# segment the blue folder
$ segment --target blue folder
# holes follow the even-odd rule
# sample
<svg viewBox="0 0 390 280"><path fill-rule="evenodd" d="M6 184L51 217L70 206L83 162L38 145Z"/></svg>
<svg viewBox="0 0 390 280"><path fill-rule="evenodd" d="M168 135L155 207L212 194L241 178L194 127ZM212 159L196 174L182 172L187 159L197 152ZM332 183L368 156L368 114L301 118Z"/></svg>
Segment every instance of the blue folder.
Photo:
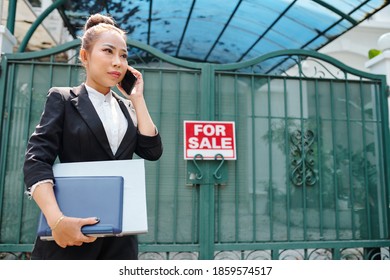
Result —
<svg viewBox="0 0 390 280"><path fill-rule="evenodd" d="M122 231L123 207L123 193L124 179L120 176L77 176L73 177L55 177L54 191L59 207L65 216L82 218L97 217L101 221L94 225L90 225L82 227L82 232L86 235L101 237L119 235ZM52 233L43 214L41 212L37 232L42 240L52 240Z"/></svg>

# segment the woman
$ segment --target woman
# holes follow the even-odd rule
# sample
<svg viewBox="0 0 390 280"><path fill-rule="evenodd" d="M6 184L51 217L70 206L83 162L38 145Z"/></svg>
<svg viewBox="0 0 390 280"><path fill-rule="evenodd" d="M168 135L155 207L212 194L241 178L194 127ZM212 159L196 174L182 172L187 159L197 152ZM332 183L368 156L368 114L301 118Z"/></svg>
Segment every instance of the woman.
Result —
<svg viewBox="0 0 390 280"><path fill-rule="evenodd" d="M138 247L136 236L96 238L82 235L81 226L94 224L98 222L96 218L81 218L64 216L55 199L53 188L54 179L52 166L57 157L62 162L78 162L131 159L134 153L148 160L158 160L162 153L162 145L160 136L149 114L143 94L144 84L141 73L128 65L126 38L124 31L116 27L113 18L97 14L89 17L85 25L80 52L80 58L86 71L86 82L74 88L50 88L41 119L28 143L24 166L24 175L27 192L37 203L49 224L55 241L42 241L37 237L31 259L137 259ZM137 79L131 94L127 94L119 84L128 69ZM110 89L116 85L127 99L118 96Z"/></svg>

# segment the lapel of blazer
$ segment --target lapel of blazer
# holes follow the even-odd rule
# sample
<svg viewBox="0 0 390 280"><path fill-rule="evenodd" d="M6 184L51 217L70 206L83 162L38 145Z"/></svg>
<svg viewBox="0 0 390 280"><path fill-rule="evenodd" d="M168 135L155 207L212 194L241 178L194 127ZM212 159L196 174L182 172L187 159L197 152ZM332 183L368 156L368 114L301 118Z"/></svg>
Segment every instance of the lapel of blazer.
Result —
<svg viewBox="0 0 390 280"><path fill-rule="evenodd" d="M113 160L114 156L111 150L105 130L101 121L95 109L88 96L88 94L84 84L83 84L78 87L73 88L72 90L76 97L71 100L71 102L76 108L95 136L105 152L106 152Z"/></svg>
<svg viewBox="0 0 390 280"><path fill-rule="evenodd" d="M127 120L128 124L128 126L125 134L121 142L115 155L115 157L119 158L120 156L126 149L131 143L132 135L136 133L136 129L126 106L122 100L114 93L113 92L113 97L117 100L121 109Z"/></svg>

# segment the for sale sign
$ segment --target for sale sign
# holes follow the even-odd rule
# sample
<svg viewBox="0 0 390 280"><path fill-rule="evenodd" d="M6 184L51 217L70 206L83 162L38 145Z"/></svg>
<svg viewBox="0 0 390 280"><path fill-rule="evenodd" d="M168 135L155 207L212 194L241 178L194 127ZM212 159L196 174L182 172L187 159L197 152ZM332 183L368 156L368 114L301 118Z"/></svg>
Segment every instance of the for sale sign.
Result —
<svg viewBox="0 0 390 280"><path fill-rule="evenodd" d="M235 122L213 121L184 121L184 159L188 160L193 158L198 154L202 155L204 160L213 160L218 153L223 156L225 160L236 160L235 131ZM220 157L216 158L220 160Z"/></svg>

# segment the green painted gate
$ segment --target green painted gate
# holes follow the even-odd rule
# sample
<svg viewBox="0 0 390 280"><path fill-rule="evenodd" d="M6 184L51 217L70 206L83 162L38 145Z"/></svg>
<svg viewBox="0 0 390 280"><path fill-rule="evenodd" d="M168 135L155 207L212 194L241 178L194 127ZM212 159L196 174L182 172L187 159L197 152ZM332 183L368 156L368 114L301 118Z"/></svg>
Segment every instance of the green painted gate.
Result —
<svg viewBox="0 0 390 280"><path fill-rule="evenodd" d="M146 162L149 233L140 236L140 259L389 259L389 127L385 76L359 72L321 54L299 50L275 52L241 64L220 65L186 62L166 56L149 47L136 42L128 42L136 56L132 57L130 63L143 72L145 82L145 96L152 116L163 138L164 154L158 162ZM31 250L37 224L38 208L24 194L22 168L26 142L39 119L48 90L52 85L61 86L77 85L84 80L83 70L77 62L78 40L54 49L35 53L4 54L1 59L0 96L1 134L0 171L0 252L27 252ZM184 120L211 120L234 121L236 125L237 160L212 162L183 160L183 124ZM199 181L189 178L189 171L196 165L205 177ZM220 164L223 178L219 182L213 175Z"/></svg>

